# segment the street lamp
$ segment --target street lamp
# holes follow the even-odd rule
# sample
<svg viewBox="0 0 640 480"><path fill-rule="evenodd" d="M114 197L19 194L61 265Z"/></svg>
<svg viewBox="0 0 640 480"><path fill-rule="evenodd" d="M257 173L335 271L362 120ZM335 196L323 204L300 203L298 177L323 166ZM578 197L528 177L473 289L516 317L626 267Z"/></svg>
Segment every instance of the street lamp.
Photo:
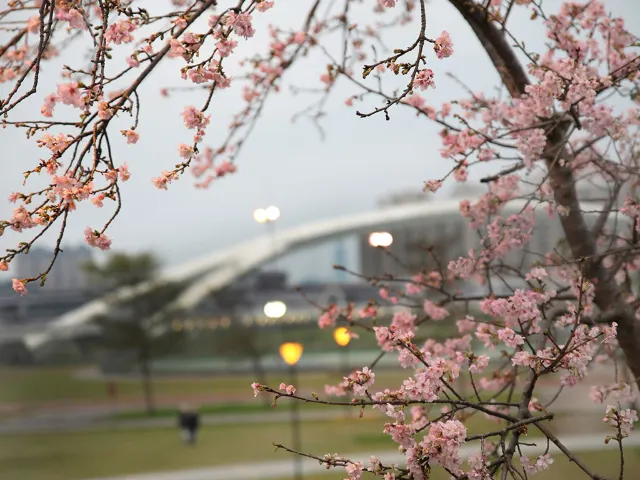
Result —
<svg viewBox="0 0 640 480"><path fill-rule="evenodd" d="M257 223L266 225L267 233L270 238L273 250L277 250L277 246L275 234L275 222L279 219L281 214L279 208L273 205L263 208L259 208L253 211L253 218ZM274 263L274 267L276 267L277 261L277 257Z"/></svg>
<svg viewBox="0 0 640 480"><path fill-rule="evenodd" d="M268 206L265 211L267 216L267 220L271 222L273 222L280 218L280 211L278 207L274 206Z"/></svg>
<svg viewBox="0 0 640 480"><path fill-rule="evenodd" d="M285 303L280 301L271 301L266 303L263 310L265 315L269 318L273 319L277 319L281 318L286 314L287 308Z"/></svg>
<svg viewBox="0 0 640 480"><path fill-rule="evenodd" d="M285 362L291 367L295 367L301 357L303 351L303 347L300 343L294 342L286 342L281 345L279 349L280 355ZM295 385L295 381L291 383Z"/></svg>
<svg viewBox="0 0 640 480"><path fill-rule="evenodd" d="M342 375L347 376L349 375L348 345L349 345L351 338L350 332L347 328L343 327L339 327L334 330L333 335L334 340L339 347L341 347L341 352L340 356L341 362L341 371ZM350 418L350 414L351 410L348 406L345 412L347 418Z"/></svg>
<svg viewBox="0 0 640 480"><path fill-rule="evenodd" d="M341 347L346 347L350 343L351 337L348 329L344 327L339 327L334 330L333 336L336 343Z"/></svg>
<svg viewBox="0 0 640 480"><path fill-rule="evenodd" d="M374 247L389 247L393 242L393 236L388 232L372 232L369 236L369 244Z"/></svg>
<svg viewBox="0 0 640 480"><path fill-rule="evenodd" d="M280 218L280 211L278 207L272 205L266 208L259 208L253 211L253 216L254 220L258 223L262 224L267 223L274 222Z"/></svg>
<svg viewBox="0 0 640 480"><path fill-rule="evenodd" d="M265 209L259 208L261 209L256 209L253 213L253 217L256 222L259 223L266 223L268 219L267 217L267 213Z"/></svg>
<svg viewBox="0 0 640 480"><path fill-rule="evenodd" d="M296 365L301 357L303 350L302 344L295 342L288 342L282 344L279 349L280 355L285 362L289 367L291 385L298 386ZM293 449L297 452L301 452L301 438L299 412L299 405L298 401L294 399L291 403L291 416ZM301 456L297 454L294 457L294 476L295 480L302 480L302 471Z"/></svg>

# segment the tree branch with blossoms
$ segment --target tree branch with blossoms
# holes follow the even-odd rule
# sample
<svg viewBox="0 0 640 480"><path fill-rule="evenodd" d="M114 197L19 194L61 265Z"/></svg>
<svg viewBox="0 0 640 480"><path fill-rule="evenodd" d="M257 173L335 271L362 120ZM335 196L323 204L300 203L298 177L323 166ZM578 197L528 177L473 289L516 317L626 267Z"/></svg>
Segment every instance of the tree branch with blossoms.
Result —
<svg viewBox="0 0 640 480"><path fill-rule="evenodd" d="M14 278L13 289L24 295L30 282L45 283L62 248L69 220L80 202L90 201L97 209L112 204L113 211L104 225L84 228L85 242L96 249L108 250L113 243L107 231L124 207L120 187L131 175L127 164L113 155L118 138L133 148L139 139L140 112L147 102L141 87L164 63L175 62L186 87L166 88L164 95L177 95L186 88L199 94L199 104L183 106L182 120L194 137L176 143L176 161L149 181L166 190L190 169L199 188L213 187L222 177L236 172L240 154L263 115L267 101L284 88L290 68L307 60L315 50L323 57L316 85L295 88L296 93L322 95L302 112L322 129L327 107L340 81L351 90L343 103L365 122L381 114L390 121L392 108L410 108L418 121L434 122L441 130L441 157L449 166L440 178L423 178L424 189L436 193L446 182L469 183L471 169L483 168L484 195L460 202L460 214L477 241L467 253L454 259L444 251L426 250L425 265L418 269L396 257L396 264L406 273L370 276L349 272L377 287L379 296L359 311L352 305L320 305L319 327L347 326L353 334L374 335L382 352L369 364L325 389L326 397L351 396L350 402L297 394L295 385L254 385L255 392L301 401L376 410L388 418L383 427L404 456L405 466L388 466L373 458L370 466L335 455L304 454L359 480L365 471L386 478L427 479L431 468L441 468L457 479L524 478L551 466L550 444L577 466L586 478L600 479L548 424L559 417L549 410L568 392L590 382L592 401L606 406L604 420L616 433L604 439L617 442L620 463L617 478L625 475L624 445L638 414L622 404L635 399L640 378L640 302L631 279L640 269L640 153L638 146L640 71L639 39L598 0L544 4L535 0L448 0L474 34L501 79L497 95L474 91L473 78L436 77L434 62L447 62L462 46L455 32L433 31L426 0L311 1L297 31L272 24L267 44L247 59L235 53L240 42L255 41L254 16L276 14L279 0L178 0L141 5L135 0L12 0L0 10L0 82L7 84L0 102L3 127L17 132L48 153L24 166L24 189L8 196L17 205L11 218L0 221L0 235L9 229L27 237L0 257L0 270L7 270L49 231L59 229L50 265L33 278ZM205 144L211 130L220 127L210 116L221 91L239 85L241 104L218 144ZM89 62L74 57L63 67L56 91L42 91L42 68L76 42L87 50ZM397 388L374 391L375 369L381 356L395 357L408 376ZM528 47L511 24L518 10L545 36L545 47ZM532 242L545 214L562 227L562 239L551 246L537 248ZM437 107L430 105L429 94L444 81L458 81L467 95ZM536 431L548 448L534 460L525 456L528 430ZM464 422L479 414L501 426L470 435ZM598 365L609 365L614 379L602 385L589 374ZM386 47L395 31L411 32L400 48ZM586 183L598 192L587 205L579 192ZM20 108L33 98L43 102L39 114ZM460 447L473 441L479 448L463 461ZM472 281L485 293L469 295L461 290ZM451 337L437 340L430 333L437 328ZM32 179L40 177L43 187L28 188ZM233 79L226 73L237 66L241 73ZM618 370L630 370L627 380L618 378ZM547 382L554 386L549 396L541 385ZM490 352L500 357L491 364Z"/></svg>

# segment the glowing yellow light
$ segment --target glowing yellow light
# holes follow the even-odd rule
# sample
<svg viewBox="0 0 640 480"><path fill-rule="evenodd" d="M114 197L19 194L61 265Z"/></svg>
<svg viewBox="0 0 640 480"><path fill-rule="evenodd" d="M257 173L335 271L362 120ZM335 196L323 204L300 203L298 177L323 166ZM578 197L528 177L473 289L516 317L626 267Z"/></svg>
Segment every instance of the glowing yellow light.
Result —
<svg viewBox="0 0 640 480"><path fill-rule="evenodd" d="M268 215L266 210L261 208L260 209L256 209L253 213L253 217L256 222L260 223L264 223L268 221Z"/></svg>
<svg viewBox="0 0 640 480"><path fill-rule="evenodd" d="M288 342L281 345L279 349L279 353L282 358L287 364L292 366L296 364L299 360L303 352L303 348L302 344L294 342Z"/></svg>
<svg viewBox="0 0 640 480"><path fill-rule="evenodd" d="M390 246L393 242L393 236L388 232L374 232L369 235L369 242L371 246L376 247L386 247Z"/></svg>
<svg viewBox="0 0 640 480"><path fill-rule="evenodd" d="M339 327L334 330L333 335L335 341L339 346L344 347L350 343L351 337L348 329L344 327Z"/></svg>
<svg viewBox="0 0 640 480"><path fill-rule="evenodd" d="M286 304L280 301L272 301L265 304L264 309L264 314L269 318L273 319L282 318L286 313L287 309Z"/></svg>

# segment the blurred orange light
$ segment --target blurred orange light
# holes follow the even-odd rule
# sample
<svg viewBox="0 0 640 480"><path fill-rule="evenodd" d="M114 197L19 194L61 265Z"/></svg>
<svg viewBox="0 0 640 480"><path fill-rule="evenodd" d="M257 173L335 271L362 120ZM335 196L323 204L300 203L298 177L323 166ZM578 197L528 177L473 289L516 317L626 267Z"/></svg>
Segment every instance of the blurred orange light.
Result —
<svg viewBox="0 0 640 480"><path fill-rule="evenodd" d="M338 345L342 347L346 347L350 343L351 337L350 333L348 329L344 327L339 327L334 330L333 336L335 341Z"/></svg>
<svg viewBox="0 0 640 480"><path fill-rule="evenodd" d="M285 362L289 365L293 366L298 362L301 357L303 350L302 344L294 342L288 342L281 345L279 349L280 355Z"/></svg>

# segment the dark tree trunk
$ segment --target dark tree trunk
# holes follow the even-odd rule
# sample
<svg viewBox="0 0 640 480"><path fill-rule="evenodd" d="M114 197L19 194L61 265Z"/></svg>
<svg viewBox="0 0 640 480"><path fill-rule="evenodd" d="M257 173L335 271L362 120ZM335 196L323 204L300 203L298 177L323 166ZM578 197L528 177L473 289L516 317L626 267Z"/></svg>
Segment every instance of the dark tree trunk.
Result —
<svg viewBox="0 0 640 480"><path fill-rule="evenodd" d="M250 358L254 374L255 374L258 382L263 385L267 385L268 382L266 372L262 363L262 358L259 352L255 347L251 341L248 341L247 348ZM262 401L265 406L269 406L271 403L269 397L266 395L261 395Z"/></svg>
<svg viewBox="0 0 640 480"><path fill-rule="evenodd" d="M633 309L624 300L620 289L615 282L612 272L603 266L596 247L596 234L589 229L582 214L575 186L576 180L570 166L571 157L565 146L571 121L559 119L557 123L547 134L547 143L544 154L556 203L568 208L569 214L560 218L567 242L575 260L582 260L582 266L585 276L595 283L595 303L601 311L606 314L609 323L614 321L618 323L618 333L617 338L636 381L640 386L640 326L636 320ZM484 11L483 7L472 0L448 0L458 10L470 26L481 43L512 97L517 98L524 94L529 81L526 72L509 43L506 36L498 26ZM604 215L598 223L602 223L607 219Z"/></svg>
<svg viewBox="0 0 640 480"><path fill-rule="evenodd" d="M154 415L156 410L155 407L155 401L153 388L152 375L150 364L150 356L147 348L144 346L140 353L139 358L142 385L143 389L146 411L149 416Z"/></svg>

